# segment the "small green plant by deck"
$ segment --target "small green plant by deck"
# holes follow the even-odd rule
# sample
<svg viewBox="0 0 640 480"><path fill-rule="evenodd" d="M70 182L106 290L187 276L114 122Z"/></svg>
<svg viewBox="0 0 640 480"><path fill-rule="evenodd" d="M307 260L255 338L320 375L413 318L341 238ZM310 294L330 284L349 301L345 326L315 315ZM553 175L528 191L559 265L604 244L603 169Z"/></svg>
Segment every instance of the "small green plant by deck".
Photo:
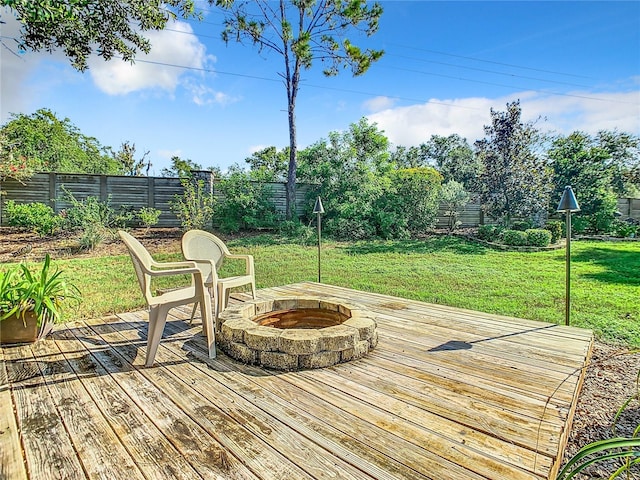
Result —
<svg viewBox="0 0 640 480"><path fill-rule="evenodd" d="M51 270L51 257L47 254L40 272L33 273L25 264L20 264L0 273L0 321L5 319L15 314L22 315L27 311L34 311L39 325L48 322L56 323L63 320L65 301L78 301L82 298L79 290L74 284L67 282L59 269Z"/></svg>

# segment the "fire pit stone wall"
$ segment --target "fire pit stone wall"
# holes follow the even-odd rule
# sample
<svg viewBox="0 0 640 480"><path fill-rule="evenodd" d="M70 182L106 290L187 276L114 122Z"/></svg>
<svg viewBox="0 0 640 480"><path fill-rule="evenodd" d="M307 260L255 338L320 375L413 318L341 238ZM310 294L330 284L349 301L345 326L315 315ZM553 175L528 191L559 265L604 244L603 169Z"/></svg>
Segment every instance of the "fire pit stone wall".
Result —
<svg viewBox="0 0 640 480"><path fill-rule="evenodd" d="M227 309L220 314L218 321L219 342L223 350L232 357L245 363L255 364L279 370L292 370L321 368L363 357L377 345L378 338L375 317L363 307L335 298L315 298L301 297L250 301ZM257 324L255 319L271 312L317 309L340 313L339 317L345 319L338 324L321 328L279 328Z"/></svg>

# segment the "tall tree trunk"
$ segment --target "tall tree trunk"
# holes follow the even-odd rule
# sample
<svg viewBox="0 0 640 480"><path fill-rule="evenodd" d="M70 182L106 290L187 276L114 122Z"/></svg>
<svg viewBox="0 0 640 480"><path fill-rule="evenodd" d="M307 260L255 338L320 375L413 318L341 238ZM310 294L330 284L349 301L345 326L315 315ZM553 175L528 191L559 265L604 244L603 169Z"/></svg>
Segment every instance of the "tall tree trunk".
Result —
<svg viewBox="0 0 640 480"><path fill-rule="evenodd" d="M287 220L294 220L296 217L296 186L297 164L297 143L295 117L295 95L289 98L288 113L289 131L290 149L288 170L286 188L286 216Z"/></svg>
<svg viewBox="0 0 640 480"><path fill-rule="evenodd" d="M288 39L284 38L283 52L285 64L285 79L287 94L287 104L290 147L289 161L286 188L286 220L292 220L296 219L296 186L297 164L297 144L295 110L296 101L299 85L301 64L298 55L294 55L293 66L290 62L290 48ZM299 33L302 32L304 24L304 6L298 6L299 13L298 24ZM286 22L285 6L285 2L281 0L280 7L281 22Z"/></svg>

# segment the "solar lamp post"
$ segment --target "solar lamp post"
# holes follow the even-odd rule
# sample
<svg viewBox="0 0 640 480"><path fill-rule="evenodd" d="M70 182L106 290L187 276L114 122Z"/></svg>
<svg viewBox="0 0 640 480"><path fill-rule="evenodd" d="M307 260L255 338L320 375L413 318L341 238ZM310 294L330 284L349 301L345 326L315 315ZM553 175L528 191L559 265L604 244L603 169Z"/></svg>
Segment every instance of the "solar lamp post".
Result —
<svg viewBox="0 0 640 480"><path fill-rule="evenodd" d="M317 226L318 248L318 283L321 283L321 214L325 213L320 197L318 195L314 206L313 213L317 215Z"/></svg>
<svg viewBox="0 0 640 480"><path fill-rule="evenodd" d="M566 186L557 209L558 212L565 212L566 216L566 244L565 289L565 324L570 325L570 259L571 237L571 213L576 212L580 210L577 200L571 186Z"/></svg>

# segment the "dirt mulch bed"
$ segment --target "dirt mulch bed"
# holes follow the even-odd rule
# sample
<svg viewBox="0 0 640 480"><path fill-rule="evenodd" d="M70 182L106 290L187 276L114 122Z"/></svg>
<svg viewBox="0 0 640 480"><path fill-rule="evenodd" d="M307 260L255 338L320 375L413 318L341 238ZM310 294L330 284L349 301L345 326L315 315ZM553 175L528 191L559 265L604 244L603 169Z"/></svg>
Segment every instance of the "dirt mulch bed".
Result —
<svg viewBox="0 0 640 480"><path fill-rule="evenodd" d="M565 459L577 452L579 448L591 442L613 437L612 427L617 409L630 397L637 393L636 377L640 369L640 354L629 354L625 348L606 344L597 341L594 346L591 362L586 371L584 384L575 413L572 429L565 454ZM53 238L40 238L5 227L0 227L0 263L17 262L24 260L35 261L43 259L47 252L54 258L66 258L123 255L127 254L125 246L117 237L106 241L93 250L87 251L80 248L78 238L73 235L63 235ZM153 253L174 253L180 251L180 242L181 232L174 228L156 228L147 232L143 229L133 230L132 234L137 238ZM615 436L631 436L634 430L640 423L640 403L634 400L616 423ZM592 466L578 479L607 479L617 464L611 463L604 466ZM631 478L640 478L640 466L632 472Z"/></svg>

